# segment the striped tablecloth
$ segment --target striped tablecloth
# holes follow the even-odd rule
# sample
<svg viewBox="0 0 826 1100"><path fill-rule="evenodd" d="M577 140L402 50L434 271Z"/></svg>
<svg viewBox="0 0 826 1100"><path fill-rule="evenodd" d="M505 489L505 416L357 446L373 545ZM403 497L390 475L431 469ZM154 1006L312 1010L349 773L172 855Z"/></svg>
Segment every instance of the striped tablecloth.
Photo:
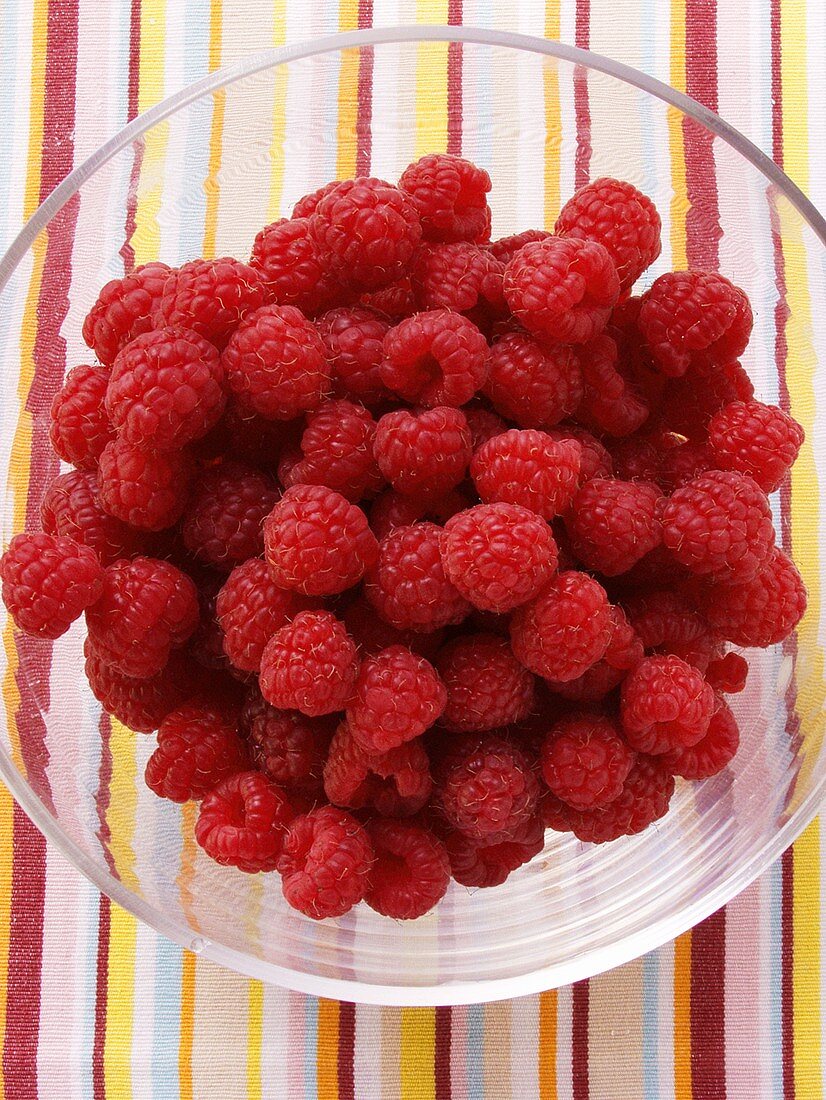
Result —
<svg viewBox="0 0 826 1100"><path fill-rule="evenodd" d="M102 897L55 852L0 787L0 1085L7 1100L87 1100L182 1097L203 1100L330 1098L557 1098L612 1100L812 1098L823 1096L820 825L816 822L768 873L727 907L679 940L621 969L575 986L510 1002L441 1009L376 1008L319 1000L243 979L172 945ZM0 135L0 246L67 172L129 118L208 71L262 47L358 26L460 22L559 38L641 67L708 104L769 152L816 202L826 203L826 6L819 0L505 0L182 0L0 0Z"/></svg>

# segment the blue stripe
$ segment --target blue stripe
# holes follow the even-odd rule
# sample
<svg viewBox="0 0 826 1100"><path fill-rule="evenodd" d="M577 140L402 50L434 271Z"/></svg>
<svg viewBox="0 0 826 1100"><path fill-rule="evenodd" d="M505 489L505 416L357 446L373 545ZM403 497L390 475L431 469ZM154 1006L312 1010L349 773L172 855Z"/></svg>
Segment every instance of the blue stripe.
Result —
<svg viewBox="0 0 826 1100"><path fill-rule="evenodd" d="M304 1084L304 1091L303 1100L317 1100L317 1058L318 1020L318 999L308 996L304 998L305 1018Z"/></svg>
<svg viewBox="0 0 826 1100"><path fill-rule="evenodd" d="M169 1096L170 1082L178 1080L179 1072L182 971L182 949L159 934L156 938L155 957L155 994L151 1074L153 1100L164 1100Z"/></svg>
<svg viewBox="0 0 826 1100"><path fill-rule="evenodd" d="M660 962L659 952L655 951L643 956L643 1036L642 1040L644 1100L660 1100L658 1047L659 1029L659 1004Z"/></svg>
<svg viewBox="0 0 826 1100"><path fill-rule="evenodd" d="M467 1078L467 1100L485 1100L484 1089L483 1057L484 1053L484 1004L475 1004L468 1007L467 1026L466 1072Z"/></svg>

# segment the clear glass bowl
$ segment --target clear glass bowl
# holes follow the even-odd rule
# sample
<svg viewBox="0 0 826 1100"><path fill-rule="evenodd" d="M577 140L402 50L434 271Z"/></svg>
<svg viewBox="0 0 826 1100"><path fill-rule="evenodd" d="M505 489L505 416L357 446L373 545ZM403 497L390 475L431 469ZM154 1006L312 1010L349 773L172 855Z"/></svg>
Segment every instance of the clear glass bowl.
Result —
<svg viewBox="0 0 826 1100"><path fill-rule="evenodd" d="M458 1003L515 996L566 983L615 966L679 934L731 898L783 851L815 815L823 790L824 666L821 596L822 400L826 338L824 222L807 200L765 156L717 117L652 79L608 60L543 40L463 28L429 27L352 33L258 55L193 85L133 122L70 175L43 204L0 263L0 337L7 376L0 423L3 541L37 518L43 488L56 469L47 444L48 405L67 368L89 358L81 338L81 323L102 284L130 263L160 258L174 264L197 255L248 254L255 231L326 180L364 170L394 180L409 160L431 150L458 149L492 173L494 236L552 223L578 180L607 173L632 180L655 200L665 223L663 253L647 280L670 268L715 266L747 291L755 310L755 332L744 359L762 399L786 401L809 435L788 492L774 501L779 528L810 588L811 606L795 637L782 647L753 654L747 691L734 702L744 737L734 766L711 781L679 787L669 816L641 836L596 848L550 832L544 852L497 890L473 891L454 886L435 913L412 923L393 923L362 906L342 920L313 923L287 908L276 876L252 877L213 865L194 846L193 811L161 802L145 788L141 774L153 742L103 717L83 678L81 623L53 645L23 638L4 622L4 722L0 738L0 772L23 808L67 857L117 902L177 942L249 975L319 995L400 1004Z"/></svg>

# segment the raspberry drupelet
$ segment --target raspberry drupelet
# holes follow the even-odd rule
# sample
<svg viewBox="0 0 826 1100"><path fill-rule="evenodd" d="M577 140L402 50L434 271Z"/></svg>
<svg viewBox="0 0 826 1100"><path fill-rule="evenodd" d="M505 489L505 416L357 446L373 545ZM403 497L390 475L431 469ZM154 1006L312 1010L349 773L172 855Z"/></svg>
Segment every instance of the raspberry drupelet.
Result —
<svg viewBox="0 0 826 1100"><path fill-rule="evenodd" d="M581 447L574 439L556 440L543 432L531 429L521 430L512 429L482 445L473 456L470 472L479 495L486 503L501 502L519 505L549 519L565 511L577 490L580 474Z"/></svg>
<svg viewBox="0 0 826 1100"><path fill-rule="evenodd" d="M374 858L373 849L367 833L358 820L346 811L333 806L325 806L296 817L290 824L285 834L278 861L284 897L292 907L315 919L341 917L363 899L369 887L369 876Z"/></svg>
<svg viewBox="0 0 826 1100"><path fill-rule="evenodd" d="M374 860L370 872L370 885L365 896L366 903L378 913L391 918L405 920L418 918L433 908L445 894L450 881L450 863L444 845L431 831L416 823L382 819L370 823L366 828L374 851Z"/></svg>
<svg viewBox="0 0 826 1100"><path fill-rule="evenodd" d="M217 707L196 703L189 703L166 715L158 728L157 747L147 762L145 777L148 786L160 797L179 802L202 798L228 776L249 769L249 760L246 748L239 735L235 718Z"/></svg>
<svg viewBox="0 0 826 1100"><path fill-rule="evenodd" d="M100 600L104 590L104 573L97 555L90 547L64 536L41 533L22 533L14 536L0 561L0 577L2 581L2 598L17 627L26 633L40 638L53 639L60 637L81 614Z"/></svg>
<svg viewBox="0 0 826 1100"><path fill-rule="evenodd" d="M195 830L196 840L209 856L219 864L236 867L244 872L254 873L276 869L294 812L287 796L262 773L255 771L240 771L227 777L205 796L201 804Z"/></svg>
<svg viewBox="0 0 826 1100"><path fill-rule="evenodd" d="M422 734L440 718L447 701L447 691L435 669L425 658L400 645L393 645L363 659L353 695L347 706L346 715L349 728L358 744L368 753L381 754Z"/></svg>
<svg viewBox="0 0 826 1100"><path fill-rule="evenodd" d="M486 731L522 721L532 713L535 703L535 681L533 675L517 661L506 640L492 634L468 634L449 643L440 652L436 660L436 666L446 690L446 704L439 723L447 729L457 731Z"/></svg>
<svg viewBox="0 0 826 1100"><path fill-rule="evenodd" d="M172 270L168 265L156 261L137 267L133 272L105 284L83 324L82 334L85 342L95 353L102 364L112 366L116 356L127 344L153 327L152 319L159 305L166 281Z"/></svg>
<svg viewBox="0 0 826 1100"><path fill-rule="evenodd" d="M153 328L181 325L204 337L221 351L242 320L263 305L265 298L265 286L258 272L247 264L230 257L224 257L214 260L196 259L171 272L167 278L153 320Z"/></svg>
<svg viewBox="0 0 826 1100"><path fill-rule="evenodd" d="M678 657L671 654L644 658L626 678L622 686L620 715L623 732L631 746L644 753L659 754L672 752L695 745L706 734L715 706L714 693L699 671Z"/></svg>
<svg viewBox="0 0 826 1100"><path fill-rule="evenodd" d="M400 178L399 186L408 196L418 212L425 240L446 242L457 241L483 241L489 238L491 215L486 196L491 189L491 181L487 172L463 158L447 153L433 153L425 156L407 167Z"/></svg>
<svg viewBox="0 0 826 1100"><path fill-rule="evenodd" d="M358 673L358 656L355 644L339 621L328 611L302 611L274 634L265 647L261 658L260 685L264 698L280 710L296 710L311 717L342 710L352 695Z"/></svg>
<svg viewBox="0 0 826 1100"><path fill-rule="evenodd" d="M466 418L461 410L444 405L418 412L400 409L387 413L380 419L375 433L374 452L380 471L397 492L423 500L444 496L464 479L472 456L472 441Z"/></svg>
<svg viewBox="0 0 826 1100"><path fill-rule="evenodd" d="M79 469L94 469L104 448L115 435L104 401L109 381L109 372L102 367L81 365L73 368L67 375L62 387L51 402L49 438L56 455Z"/></svg>
<svg viewBox="0 0 826 1100"><path fill-rule="evenodd" d="M384 359L379 372L383 385L405 400L429 407L444 405L458 407L470 400L486 381L489 367L489 348L484 336L469 319L446 309L433 309L404 319L388 331L384 341Z"/></svg>
<svg viewBox="0 0 826 1100"><path fill-rule="evenodd" d="M550 790L560 799L575 809L582 810L601 808L618 798L637 755L627 744L613 721L604 715L574 714L554 724L546 737L542 749L542 775Z"/></svg>

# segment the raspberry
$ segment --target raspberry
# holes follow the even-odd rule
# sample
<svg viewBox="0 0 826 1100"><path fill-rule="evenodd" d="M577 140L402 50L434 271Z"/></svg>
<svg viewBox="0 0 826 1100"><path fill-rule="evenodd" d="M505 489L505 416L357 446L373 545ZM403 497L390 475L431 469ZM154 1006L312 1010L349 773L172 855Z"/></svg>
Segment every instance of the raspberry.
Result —
<svg viewBox="0 0 826 1100"><path fill-rule="evenodd" d="M459 832L451 832L445 843L453 877L458 883L467 887L494 887L502 884L512 872L529 861L542 850L544 843L544 831L541 819L538 815L533 815L514 834L513 839L494 842L489 844L474 842Z"/></svg>
<svg viewBox="0 0 826 1100"><path fill-rule="evenodd" d="M546 737L542 750L542 774L551 791L564 802L578 810L601 808L618 798L635 759L635 754L624 741L615 725L609 718L600 715L581 714L570 716L555 724Z"/></svg>
<svg viewBox="0 0 826 1100"><path fill-rule="evenodd" d="M238 735L236 722L219 708L191 702L166 715L158 730L157 747L148 760L145 775L147 785L160 797L179 802L202 798L228 776L246 770L249 764L246 748Z"/></svg>
<svg viewBox="0 0 826 1100"><path fill-rule="evenodd" d="M492 411L480 405L466 405L462 410L465 416L471 434L472 446L474 452L487 441L508 430L508 425L501 417Z"/></svg>
<svg viewBox="0 0 826 1100"><path fill-rule="evenodd" d="M456 487L464 478L473 453L471 437L465 416L459 409L443 406L417 412L401 409L382 415L375 433L374 452L380 471L397 491L421 499L440 497Z"/></svg>
<svg viewBox="0 0 826 1100"><path fill-rule="evenodd" d="M584 573L569 571L556 576L537 599L515 610L511 620L511 641L516 658L533 672L553 681L574 680L603 657L610 642L613 626L607 595L599 584Z"/></svg>
<svg viewBox="0 0 826 1100"><path fill-rule="evenodd" d="M283 588L314 596L341 592L357 583L377 559L378 545L364 513L340 494L323 486L299 485L288 490L267 517L264 534L266 559L273 579Z"/></svg>
<svg viewBox="0 0 826 1100"><path fill-rule="evenodd" d="M696 361L682 377L669 380L664 396L662 418L665 425L672 430L695 440L704 441L707 435L709 421L715 413L725 405L737 400L748 402L753 398L754 388L749 376L738 361L733 360L719 364L712 359Z"/></svg>
<svg viewBox="0 0 826 1100"><path fill-rule="evenodd" d="M774 546L774 533L770 506L763 492L750 477L734 472L710 471L676 490L664 506L662 516L664 543L678 562L695 573L729 575L739 580L745 580L755 575L769 558Z"/></svg>
<svg viewBox="0 0 826 1100"><path fill-rule="evenodd" d="M289 422L266 420L232 396L228 401L221 419L207 435L193 445L192 450L199 459L208 462L231 453L234 459L250 465L267 469L275 465L285 449L298 442L304 426L303 418Z"/></svg>
<svg viewBox="0 0 826 1100"><path fill-rule="evenodd" d="M170 327L139 336L117 355L106 392L106 409L114 427L124 441L138 445L149 445L165 450L177 449L205 435L219 420L226 401L222 388L223 372L217 351L208 341L183 328Z"/></svg>
<svg viewBox="0 0 826 1100"><path fill-rule="evenodd" d="M454 241L483 241L490 235L490 212L486 197L491 188L491 181L487 172L464 159L447 153L432 153L421 158L407 167L400 178L399 186L409 197L419 214L425 240L449 242Z"/></svg>
<svg viewBox="0 0 826 1100"><path fill-rule="evenodd" d="M799 572L789 557L781 549L775 549L752 579L710 585L703 601L703 610L711 626L735 645L765 647L779 643L791 634L805 613L807 602L806 589Z"/></svg>
<svg viewBox="0 0 826 1100"><path fill-rule="evenodd" d="M610 178L602 177L582 187L564 205L555 224L554 232L563 237L596 241L606 248L615 264L620 283L620 290L628 290L661 253L661 221L652 201L631 184Z"/></svg>
<svg viewBox="0 0 826 1100"><path fill-rule="evenodd" d="M80 469L94 469L105 446L115 435L104 405L104 400L109 378L108 372L101 367L85 366L74 367L67 375L62 388L55 396L51 404L49 436L52 447L59 457Z"/></svg>
<svg viewBox="0 0 826 1100"><path fill-rule="evenodd" d="M709 664L704 674L707 681L717 693L735 694L741 692L745 687L749 668L748 663L740 654L729 652L723 656L713 659Z"/></svg>
<svg viewBox="0 0 826 1100"><path fill-rule="evenodd" d="M674 778L659 759L639 755L627 778L620 796L604 808L584 811L566 811L565 816L568 826L580 840L592 843L604 843L625 835L638 834L667 813L670 800L674 790Z"/></svg>
<svg viewBox="0 0 826 1100"><path fill-rule="evenodd" d="M244 318L263 305L265 298L265 287L260 275L251 266L229 257L214 260L198 259L189 262L170 274L164 285L161 299L155 314L153 327L182 326L204 337L221 350Z"/></svg>
<svg viewBox="0 0 826 1100"><path fill-rule="evenodd" d="M487 250L466 241L447 244L423 245L418 249L411 266L411 282L419 308L427 310L443 308L463 313L480 306L499 314L505 310L502 284L504 265Z"/></svg>
<svg viewBox="0 0 826 1100"><path fill-rule="evenodd" d="M148 678L138 679L126 676L114 670L99 657L87 639L84 645L86 676L93 694L107 712L135 732L148 733L157 729L168 714L183 704L195 691L198 685L199 674L189 657L180 652L172 652L167 663L160 672Z"/></svg>
<svg viewBox="0 0 826 1100"><path fill-rule="evenodd" d="M403 646L428 659L432 658L441 646L444 632L440 630L426 634L398 630L380 619L371 606L363 596L359 596L349 605L344 613L344 622L348 632L356 643L362 658L373 656L383 650L392 646Z"/></svg>
<svg viewBox="0 0 826 1100"><path fill-rule="evenodd" d="M358 673L358 657L355 645L343 626L331 613L324 611L303 611L277 631L266 645L261 660L260 684L263 697L277 709L299 711L311 717L327 714L343 709L352 695Z"/></svg>
<svg viewBox="0 0 826 1100"><path fill-rule="evenodd" d="M86 616L90 642L96 655L126 677L145 678L155 675L164 667L172 649L182 645L198 625L199 613L196 589L190 578L168 562L138 556L130 561L119 561L108 567L103 573L103 592L96 604L88 609Z"/></svg>
<svg viewBox="0 0 826 1100"><path fill-rule="evenodd" d="M372 309L360 306L334 308L317 319L317 328L324 344L326 357L332 373L334 390L340 396L353 397L369 405L381 403L391 396L381 380L380 367L384 357L383 342L390 325L388 319Z"/></svg>
<svg viewBox="0 0 826 1100"><path fill-rule="evenodd" d="M595 431L618 437L626 436L636 431L648 419L649 409L645 401L619 369L617 344L610 336L603 334L590 341L581 349L579 357L583 380L583 398L576 412L576 419Z"/></svg>
<svg viewBox="0 0 826 1100"><path fill-rule="evenodd" d="M373 447L377 424L365 408L345 400L326 401L315 413L308 414L306 427L301 439L302 459L292 466L284 481L286 487L298 484L322 485L337 491L350 501L357 502L364 496L373 495L381 488L384 482L373 455Z"/></svg>
<svg viewBox="0 0 826 1100"><path fill-rule="evenodd" d="M709 625L686 596L676 591L655 589L633 596L626 601L625 608L631 623L642 644L649 652L673 654L704 672L717 643L717 639L710 629Z"/></svg>
<svg viewBox="0 0 826 1100"><path fill-rule="evenodd" d="M364 293L359 300L360 305L381 313L392 319L399 320L413 315L417 310L417 306L410 279L406 276L403 278L371 292Z"/></svg>
<svg viewBox="0 0 826 1100"><path fill-rule="evenodd" d="M688 440L669 450L661 456L659 475L659 482L666 491L673 491L717 467L716 459L707 444Z"/></svg>
<svg viewBox="0 0 826 1100"><path fill-rule="evenodd" d="M324 768L324 790L331 802L355 809L371 806L382 816L410 816L421 810L430 797L432 786L428 757L420 739L413 739L383 753L375 754L366 752L356 741L346 722L340 725L332 740Z"/></svg>
<svg viewBox="0 0 826 1100"><path fill-rule="evenodd" d="M470 839L480 841L506 840L514 837L532 816L538 804L539 786L528 757L517 745L495 734L486 734L479 736L470 735L451 746L450 754L444 765L438 790L442 812L451 824Z"/></svg>
<svg viewBox="0 0 826 1100"><path fill-rule="evenodd" d="M46 491L41 504L41 518L44 531L48 534L64 536L89 547L97 554L102 565L107 566L119 558L131 556L137 548L137 534L119 520L107 514L102 508L99 500L96 476L92 471L73 470L55 478Z"/></svg>
<svg viewBox="0 0 826 1100"><path fill-rule="evenodd" d="M634 433L621 439L608 440L610 448L616 476L626 481L646 481L658 485L661 475L663 462L666 452L655 441L639 432Z"/></svg>
<svg viewBox="0 0 826 1100"><path fill-rule="evenodd" d="M431 831L414 823L389 820L380 820L370 823L368 831L375 857L370 873L370 885L365 896L366 903L379 914L396 919L412 919L422 916L433 908L445 894L450 881L450 865L445 847Z"/></svg>
<svg viewBox="0 0 826 1100"><path fill-rule="evenodd" d="M329 720L325 718L310 718L292 711L280 711L271 706L256 691L249 696L242 712L241 726L248 738L251 755L257 767L274 782L286 788L316 789L321 783L324 757L332 735Z"/></svg>
<svg viewBox="0 0 826 1100"><path fill-rule="evenodd" d="M575 425L565 424L558 427L546 428L546 434L556 441L572 439L580 444L581 451L580 474L580 485L595 477L611 477L614 473L613 459L611 454L599 439L584 428Z"/></svg>
<svg viewBox="0 0 826 1100"><path fill-rule="evenodd" d="M678 657L670 654L644 658L622 684L620 716L624 733L631 746L648 754L661 754L689 747L697 743L707 731L715 705L714 693L699 671Z"/></svg>
<svg viewBox="0 0 826 1100"><path fill-rule="evenodd" d="M441 545L443 567L448 579L476 608L500 613L509 611L535 597L555 572L558 556L556 544L550 527L540 516L518 505L503 503L478 505L458 514L446 523Z"/></svg>
<svg viewBox="0 0 826 1100"><path fill-rule="evenodd" d="M482 445L474 455L470 467L470 472L480 497L486 502L502 502L519 505L549 519L565 510L576 492L579 477L581 448L574 440L556 441L542 431L513 429Z"/></svg>
<svg viewBox="0 0 826 1100"><path fill-rule="evenodd" d="M577 358L570 348L561 344L547 343L543 345L526 333L508 333L495 342L490 352L490 372L484 391L500 414L526 428L537 428L553 425L576 410L582 397L582 378Z"/></svg>
<svg viewBox="0 0 826 1100"><path fill-rule="evenodd" d="M643 645L621 608L612 605L610 612L612 625L611 639L603 657L575 679L563 682L545 681L555 694L574 702L585 703L601 700L621 683L629 669L633 668L644 656Z"/></svg>
<svg viewBox="0 0 826 1100"><path fill-rule="evenodd" d="M470 605L445 576L440 553L441 528L432 523L424 522L412 526L396 528L380 542L378 561L365 577L364 594L382 618L398 629L426 633L461 622L470 610Z"/></svg>
<svg viewBox="0 0 826 1100"><path fill-rule="evenodd" d="M308 218L280 219L266 226L256 235L249 263L258 273L264 283L266 298L271 303L293 305L306 314L313 314L330 307L341 292L338 282L329 272L327 258L320 249L311 231L311 224Z"/></svg>
<svg viewBox="0 0 826 1100"><path fill-rule="evenodd" d="M546 239L526 244L507 265L504 277L504 291L507 302L515 317L526 329L540 336L571 344L583 344L597 336L606 325L619 293L619 280L611 256L602 245L593 241L550 236Z"/></svg>
<svg viewBox="0 0 826 1100"><path fill-rule="evenodd" d="M95 550L70 538L43 533L23 533L14 536L0 562L0 576L2 580L2 598L17 627L28 634L42 638L55 639L64 634L78 617L101 597L103 586L103 572Z"/></svg>
<svg viewBox="0 0 826 1100"><path fill-rule="evenodd" d="M342 916L363 898L369 887L369 875L374 856L372 846L365 830L351 814L332 806L325 806L295 818L287 831L278 865L281 874L284 897L292 907L315 920Z"/></svg>
<svg viewBox="0 0 826 1100"><path fill-rule="evenodd" d="M507 641L492 634L471 634L455 639L440 651L436 665L447 692L447 700L440 722L446 729L472 732L489 730L521 721L530 715L535 703L535 683L533 675L516 660Z"/></svg>
<svg viewBox="0 0 826 1100"><path fill-rule="evenodd" d="M232 461L226 461L222 465L204 471L196 483L191 501L184 517L182 531L184 543L188 550L205 563L228 572L237 564L263 553L263 523L276 501L278 494L269 477L261 472Z"/></svg>
<svg viewBox="0 0 826 1100"><path fill-rule="evenodd" d="M290 824L294 816L292 808L284 793L260 772L246 771L232 774L217 785L202 801L195 829L196 841L214 861L222 865L234 866L248 873L273 870L279 862Z"/></svg>
<svg viewBox="0 0 826 1100"><path fill-rule="evenodd" d="M797 457L805 437L803 429L796 421L781 409L755 401L735 401L719 409L708 425L710 447L717 467L749 474L765 492L773 492L780 486Z"/></svg>
<svg viewBox="0 0 826 1100"><path fill-rule="evenodd" d="M318 407L331 388L330 369L325 357L324 345L316 328L294 306L270 304L250 313L232 335L222 356L227 385L248 407L268 419L287 420Z"/></svg>
<svg viewBox="0 0 826 1100"><path fill-rule="evenodd" d="M367 290L379 287L402 277L421 238L421 226L417 212L403 191L384 181L369 176L344 181L321 198L312 217L312 230L333 272L350 285Z"/></svg>
<svg viewBox="0 0 826 1100"><path fill-rule="evenodd" d="M637 323L655 364L662 373L674 377L684 376L698 352L703 352L720 362L737 358L746 347L752 327L751 307L745 293L723 276L713 272L679 271L662 274L643 296Z"/></svg>
<svg viewBox="0 0 826 1100"><path fill-rule="evenodd" d="M339 185L341 181L334 180L327 183L315 190L301 197L295 204L293 208L292 215L292 219L302 219L311 217L315 212L319 202L328 194L334 191Z"/></svg>
<svg viewBox="0 0 826 1100"><path fill-rule="evenodd" d="M381 494L372 505L370 512L370 526L377 538L383 538L396 528L414 524L424 519L436 523L443 523L466 508L468 503L467 499L458 492L453 491L432 499L407 496L392 489Z"/></svg>
<svg viewBox="0 0 826 1100"><path fill-rule="evenodd" d="M729 707L722 699L717 698L716 707L705 735L695 745L666 754L661 758L664 765L674 774L690 780L700 780L708 778L722 771L733 759L739 746L739 728L736 720Z"/></svg>
<svg viewBox="0 0 826 1100"><path fill-rule="evenodd" d="M194 468L193 460L183 451L160 452L133 444L119 438L108 443L101 456L97 474L97 481L100 506L110 515L133 527L149 531L159 531L169 527L179 519L187 504Z"/></svg>
<svg viewBox="0 0 826 1100"><path fill-rule="evenodd" d="M215 611L223 634L223 649L235 668L255 672L260 670L261 655L269 638L303 607L296 594L279 587L272 579L266 563L259 559L250 559L232 571L218 594Z"/></svg>
<svg viewBox="0 0 826 1100"><path fill-rule="evenodd" d="M95 303L83 323L82 333L84 341L94 351L101 363L111 366L120 350L134 339L152 328L152 318L160 302L164 286L171 270L165 263L151 262L120 278L109 281L101 290Z"/></svg>
<svg viewBox="0 0 826 1100"><path fill-rule="evenodd" d="M545 240L553 234L546 231L535 229L529 229L520 233L507 236L492 242L487 246L495 258L505 264L509 263L524 245L532 242Z"/></svg>
<svg viewBox="0 0 826 1100"><path fill-rule="evenodd" d="M659 489L647 482L634 482L615 479L593 478L581 488L574 499L565 521L575 555L588 568L612 577L625 572L647 553L660 544L662 536L660 517L662 498Z"/></svg>
<svg viewBox="0 0 826 1100"><path fill-rule="evenodd" d="M477 327L465 317L444 309L435 309L406 318L388 331L384 341L384 360L380 369L380 377L385 386L406 400L430 407L445 405L456 407L463 405L483 386L487 378L489 353L487 342Z"/></svg>
<svg viewBox="0 0 826 1100"><path fill-rule="evenodd" d="M346 715L349 728L354 738L367 753L380 754L416 737L432 726L443 712L447 698L446 690L435 670L427 660L400 645L395 645L365 658L362 662L353 697L348 703Z"/></svg>

